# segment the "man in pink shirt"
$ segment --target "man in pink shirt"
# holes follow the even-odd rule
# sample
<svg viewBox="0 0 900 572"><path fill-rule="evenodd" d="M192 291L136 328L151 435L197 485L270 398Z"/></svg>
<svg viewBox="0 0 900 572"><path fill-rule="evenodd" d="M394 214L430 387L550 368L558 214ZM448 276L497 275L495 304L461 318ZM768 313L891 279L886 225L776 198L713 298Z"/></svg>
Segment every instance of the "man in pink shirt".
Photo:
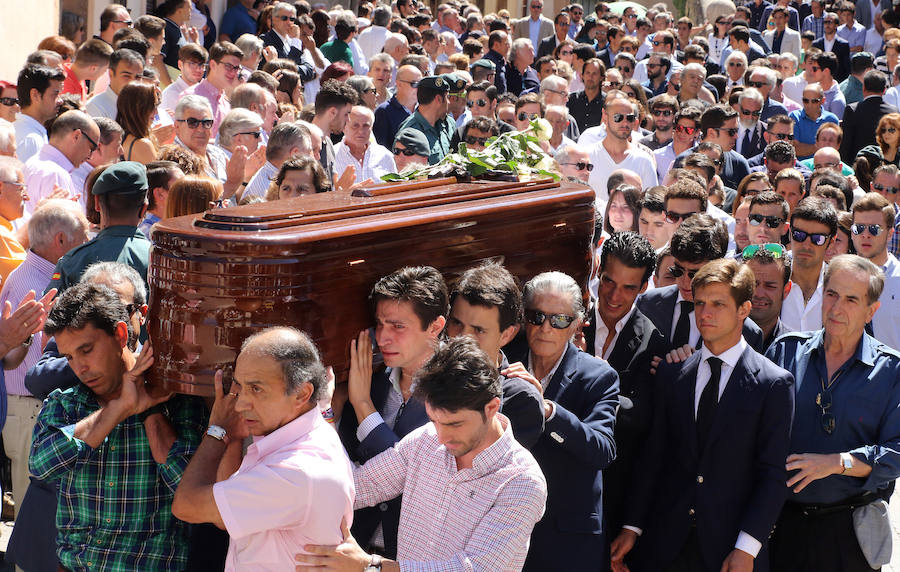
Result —
<svg viewBox="0 0 900 572"><path fill-rule="evenodd" d="M212 108L214 122L212 130L213 140L217 135L219 126L222 120L230 110L229 97L234 88L240 84L239 75L243 53L238 47L229 42L217 42L209 48L209 70L206 78L184 90L182 96L192 94L202 96L209 100Z"/></svg>
<svg viewBox="0 0 900 572"><path fill-rule="evenodd" d="M336 433L319 412L317 400L328 392L328 380L317 350L306 334L291 328L270 328L247 338L237 359L230 393L223 393L221 372L216 373L216 399L211 412L207 433L187 467L175 495L172 508L174 516L189 523L212 523L228 532L230 540L225 570L281 571L294 569L294 555L307 544L335 545L342 541L342 522L349 526L352 520L354 495L352 468ZM250 433L254 439L241 462L242 440Z"/></svg>

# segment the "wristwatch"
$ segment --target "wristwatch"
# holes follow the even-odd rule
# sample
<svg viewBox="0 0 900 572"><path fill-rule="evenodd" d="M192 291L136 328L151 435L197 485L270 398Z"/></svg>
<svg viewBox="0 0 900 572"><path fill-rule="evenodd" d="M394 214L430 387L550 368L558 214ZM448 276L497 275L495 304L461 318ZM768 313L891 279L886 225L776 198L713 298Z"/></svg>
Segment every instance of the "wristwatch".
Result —
<svg viewBox="0 0 900 572"><path fill-rule="evenodd" d="M374 554L371 556L371 560L369 564L364 570L364 572L380 572L382 569L382 565L383 557L377 554Z"/></svg>
<svg viewBox="0 0 900 572"><path fill-rule="evenodd" d="M840 457L842 470L840 474L844 474L853 467L853 456L849 453L840 453Z"/></svg>
<svg viewBox="0 0 900 572"><path fill-rule="evenodd" d="M224 442L226 435L226 431L223 427L216 425L210 425L207 430L206 434L220 441Z"/></svg>

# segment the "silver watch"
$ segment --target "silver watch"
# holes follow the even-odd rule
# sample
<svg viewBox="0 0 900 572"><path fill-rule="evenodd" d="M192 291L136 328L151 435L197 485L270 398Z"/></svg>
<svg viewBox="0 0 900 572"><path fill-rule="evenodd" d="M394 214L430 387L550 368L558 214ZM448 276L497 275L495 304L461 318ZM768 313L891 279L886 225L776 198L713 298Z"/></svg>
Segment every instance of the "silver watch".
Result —
<svg viewBox="0 0 900 572"><path fill-rule="evenodd" d="M364 570L364 572L381 572L383 559L381 555L375 554L371 555L371 560L369 564Z"/></svg>
<svg viewBox="0 0 900 572"><path fill-rule="evenodd" d="M226 435L226 431L223 427L216 425L210 425L207 430L206 434L220 441L224 441Z"/></svg>

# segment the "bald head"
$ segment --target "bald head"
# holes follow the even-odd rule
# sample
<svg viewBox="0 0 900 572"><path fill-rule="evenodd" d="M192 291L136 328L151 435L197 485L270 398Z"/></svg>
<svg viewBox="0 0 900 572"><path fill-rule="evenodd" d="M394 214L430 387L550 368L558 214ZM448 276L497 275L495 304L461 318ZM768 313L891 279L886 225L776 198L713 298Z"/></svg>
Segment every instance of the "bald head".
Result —
<svg viewBox="0 0 900 572"><path fill-rule="evenodd" d="M838 150L830 146L818 149L813 156L814 169L825 168L833 169L840 173L841 169L841 158ZM837 168L833 166L837 164Z"/></svg>

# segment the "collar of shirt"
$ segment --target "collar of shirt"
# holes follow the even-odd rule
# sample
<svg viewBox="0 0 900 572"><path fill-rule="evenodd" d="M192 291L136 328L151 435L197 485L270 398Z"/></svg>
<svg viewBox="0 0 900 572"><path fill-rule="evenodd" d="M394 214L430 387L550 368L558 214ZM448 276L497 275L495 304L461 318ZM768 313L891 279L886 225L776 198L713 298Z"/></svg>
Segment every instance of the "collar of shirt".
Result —
<svg viewBox="0 0 900 572"><path fill-rule="evenodd" d="M596 306L595 307L596 324L595 349L601 350L610 331L600 316ZM632 306L626 314L618 321L614 325L614 339L602 357L606 359L614 347L619 334L633 314L636 308L636 304L632 304Z"/></svg>
<svg viewBox="0 0 900 572"><path fill-rule="evenodd" d="M567 353L568 345L565 345L561 354L549 372L542 378L539 380L545 391ZM527 370L534 375L534 370L531 351L528 352L528 359Z"/></svg>
<svg viewBox="0 0 900 572"><path fill-rule="evenodd" d="M711 379L711 371L710 366L707 360L710 357L716 357L722 360L723 363L720 372L717 400L721 399L736 365L747 346L746 342L742 336L739 342L730 348L717 355L712 354L704 344L701 350L701 361L698 368L695 386L694 407L695 415L698 410L702 392Z"/></svg>
<svg viewBox="0 0 900 572"><path fill-rule="evenodd" d="M0 227L10 232L14 231L14 227L12 223L7 219L1 215L0 216Z"/></svg>
<svg viewBox="0 0 900 572"><path fill-rule="evenodd" d="M57 148L53 144L49 143L42 147L39 153L40 159L50 161L60 166L69 174L75 167L67 157Z"/></svg>
<svg viewBox="0 0 900 572"><path fill-rule="evenodd" d="M732 369L736 366L742 354L747 347L747 344L742 335L738 343L719 354L713 354L705 344L702 345L701 350L701 362L706 362L707 359L711 357L716 357L720 359Z"/></svg>
<svg viewBox="0 0 900 572"><path fill-rule="evenodd" d="M275 32L274 27L272 30L275 34L282 42L285 48L285 49L289 50L291 46L291 39L287 37L280 35L276 30Z"/></svg>
<svg viewBox="0 0 900 572"><path fill-rule="evenodd" d="M139 230L137 226L125 225L115 225L102 229L93 240L98 241L104 236L132 237L147 240L143 233Z"/></svg>
<svg viewBox="0 0 900 572"><path fill-rule="evenodd" d="M47 134L46 128L42 124L32 117L24 113L21 112L16 115L16 119L22 121L26 126L29 130L37 132L45 136L46 138Z"/></svg>
<svg viewBox="0 0 900 572"><path fill-rule="evenodd" d="M870 367L874 366L876 358L878 354L877 347L881 344L876 339L863 332L862 336L852 357L848 360L847 364L851 364L858 361ZM824 328L815 333L810 339L808 343L811 352L816 354L821 363L817 363L817 367L821 367L821 371L825 371L824 362L825 357L824 342Z"/></svg>
<svg viewBox="0 0 900 572"><path fill-rule="evenodd" d="M466 480L474 480L480 477L494 472L502 467L512 453L515 441L509 419L501 413L496 414L503 428L500 438L476 455L472 462L472 468L463 470L471 471ZM457 467L456 458L445 450L447 467L451 475L461 472Z"/></svg>
<svg viewBox="0 0 900 572"><path fill-rule="evenodd" d="M400 383L402 374L402 368L391 368L389 376L389 380L393 389L397 394L401 396L401 400L406 401L403 398L403 393L401 389ZM414 391L415 385L415 378L410 387L410 392Z"/></svg>
<svg viewBox="0 0 900 572"><path fill-rule="evenodd" d="M217 88L205 77L194 89L194 95L201 95L208 94L212 96L217 100L224 97L224 91Z"/></svg>
<svg viewBox="0 0 900 572"><path fill-rule="evenodd" d="M897 276L900 272L900 262L892 253L888 252L887 257L886 263L882 267L886 277L891 278Z"/></svg>
<svg viewBox="0 0 900 572"><path fill-rule="evenodd" d="M26 254L26 258L22 265L27 264L33 266L41 273L49 277L51 276L55 268L55 263L50 262L34 252L35 251L29 249ZM0 223L7 222L4 218Z"/></svg>
<svg viewBox="0 0 900 572"><path fill-rule="evenodd" d="M258 456L263 457L277 451L286 445L304 436L325 423L318 408L315 405L312 409L265 436L254 436L251 448L255 448Z"/></svg>

